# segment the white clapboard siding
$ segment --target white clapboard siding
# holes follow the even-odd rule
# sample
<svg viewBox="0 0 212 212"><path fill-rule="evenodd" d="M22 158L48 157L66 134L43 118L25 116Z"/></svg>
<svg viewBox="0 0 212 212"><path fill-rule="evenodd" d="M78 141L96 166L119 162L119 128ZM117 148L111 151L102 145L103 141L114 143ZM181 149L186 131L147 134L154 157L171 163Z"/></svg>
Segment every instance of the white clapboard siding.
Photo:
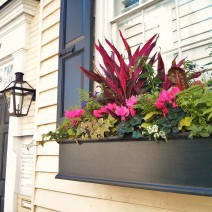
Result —
<svg viewBox="0 0 212 212"><path fill-rule="evenodd" d="M54 40L44 46L43 47L41 51L41 59L42 61L47 59L57 54L58 54L59 44L59 40L57 39Z"/></svg>
<svg viewBox="0 0 212 212"><path fill-rule="evenodd" d="M61 211L50 210L46 208L40 207L37 206L35 209L36 212L59 212Z"/></svg>
<svg viewBox="0 0 212 212"><path fill-rule="evenodd" d="M54 25L59 22L60 12L60 10L58 9L56 10L51 14L44 19L43 18L42 31L44 31L49 28L53 25Z"/></svg>
<svg viewBox="0 0 212 212"><path fill-rule="evenodd" d="M112 200L118 202L130 203L130 204L150 206L157 208L162 208L171 210L182 211L191 211L194 207L198 209L201 208L203 209L205 204L206 208L212 208L212 203L211 198L207 197L201 197L189 195L185 195L170 193L153 191L138 189L120 187L89 183L78 182L55 179L56 173L45 173L37 173L36 180L36 188L41 188L47 190L56 191L62 193L66 193L70 190L72 195L84 196L88 196L94 198L98 198L108 200Z"/></svg>
<svg viewBox="0 0 212 212"><path fill-rule="evenodd" d="M44 6L43 10L43 14L42 15L43 19L53 13L60 8L60 1L52 1L50 2L49 2L48 6Z"/></svg>
<svg viewBox="0 0 212 212"><path fill-rule="evenodd" d="M99 199L96 199L88 197L71 195L67 195L63 193L58 194L57 192L48 191L44 190L37 190L35 196L37 195L41 195L44 197L35 203L38 205L47 206L48 206L48 202L51 202L50 208L54 210L59 210L63 212L71 212L69 211L78 212L88 211L91 212L104 212L108 211L113 212L121 212L119 211L126 212L132 211L135 212L142 211L142 210L146 212L155 212L153 211L162 212L168 211L170 210L166 210L150 207L138 205L132 205L127 203L117 202ZM66 201L66 204L62 203Z"/></svg>
<svg viewBox="0 0 212 212"><path fill-rule="evenodd" d="M48 123L50 124L45 124L44 126L44 124L37 127L37 140L41 140L42 133L43 134L47 132L52 131L56 129L56 123ZM50 150L51 152L51 149Z"/></svg>
<svg viewBox="0 0 212 212"><path fill-rule="evenodd" d="M45 91L41 92L39 96L39 108L44 107L45 107L57 104L57 88L55 88Z"/></svg>
<svg viewBox="0 0 212 212"><path fill-rule="evenodd" d="M42 41L42 45L44 45L48 43L53 40L57 39L59 36L59 23L56 23L56 24L52 26L53 27L47 29L43 32Z"/></svg>
<svg viewBox="0 0 212 212"><path fill-rule="evenodd" d="M55 123L56 121L57 107L58 106L54 105L53 106L42 108L41 107L38 111L37 120L38 118L38 125L48 124L51 123ZM51 98L50 96L49 98Z"/></svg>
<svg viewBox="0 0 212 212"><path fill-rule="evenodd" d="M98 211L105 212L141 212L141 211L148 212L172 212L178 210L174 210L165 208L150 206L138 204L132 204L125 202L121 202L110 200L106 200L99 198L93 198L85 196L69 195L65 193L60 193L41 189L37 189L35 196L40 195L44 197L41 199L37 199L35 203L39 206L40 205L43 207L49 207L54 210L59 210L63 212L71 212L69 211L78 212L86 211L96 212L100 212ZM197 204L193 205L187 204L183 210L179 210L182 212L190 211L191 212L209 212L212 208L209 206L199 208ZM48 202L51 202L50 206ZM178 204L181 204L180 201ZM176 206L177 207L177 203Z"/></svg>
<svg viewBox="0 0 212 212"><path fill-rule="evenodd" d="M58 157L56 156L39 156L37 160L36 167L36 172L52 172L57 173L58 171Z"/></svg>
<svg viewBox="0 0 212 212"><path fill-rule="evenodd" d="M16 208L16 212L30 212L30 209L26 208L25 209L22 205L22 202L23 200L31 202L31 198L30 197L18 194L17 195L17 201L16 199L17 204Z"/></svg>
<svg viewBox="0 0 212 212"><path fill-rule="evenodd" d="M42 76L40 79L39 91L41 92L49 90L57 87L58 81L58 72L56 71L54 72L52 72L47 75Z"/></svg>
<svg viewBox="0 0 212 212"><path fill-rule="evenodd" d="M48 74L52 72L54 72L58 70L58 55L56 55L52 57L47 60L42 62L41 65L40 76L43 76Z"/></svg>
<svg viewBox="0 0 212 212"><path fill-rule="evenodd" d="M39 146L37 150L37 155L40 156L40 155L43 156L58 156L59 154L59 144L55 141L50 141L46 142L43 146Z"/></svg>

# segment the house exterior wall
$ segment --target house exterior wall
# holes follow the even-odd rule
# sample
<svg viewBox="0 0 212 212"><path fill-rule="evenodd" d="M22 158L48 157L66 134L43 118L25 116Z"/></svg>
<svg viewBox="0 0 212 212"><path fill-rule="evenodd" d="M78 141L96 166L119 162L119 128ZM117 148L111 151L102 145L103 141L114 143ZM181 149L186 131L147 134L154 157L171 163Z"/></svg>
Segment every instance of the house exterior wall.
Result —
<svg viewBox="0 0 212 212"><path fill-rule="evenodd" d="M197 196L178 194L138 189L120 187L96 184L56 179L55 178L58 171L59 149L57 142L48 142L42 147L37 147L34 189L33 209L37 212L51 212L55 211L70 212L70 211L77 212L87 211L98 212L100 211L105 212L127 212L131 211L136 212L140 211L151 212L163 212L167 211L190 212L197 212L201 211L207 212L212 211L212 198L208 197ZM37 113L36 140L41 140L41 135L50 130L54 130L56 126L57 98L58 55L59 42L60 0L41 0L40 3L40 68L37 87ZM96 20L95 33L96 39L103 40L104 36L109 35L113 33L109 24L106 20L108 20L108 13L104 9L107 5L109 1L99 0L96 3Z"/></svg>
<svg viewBox="0 0 212 212"><path fill-rule="evenodd" d="M57 100L58 70L59 31L60 17L60 0L41 0L39 4L36 0L15 0L4 7L0 14L0 68L13 64L13 72L22 71L25 73L25 78L31 85L37 89L37 99L32 105L28 116L21 118L10 118L8 152L5 197L5 212L16 211L27 211L31 210L23 207L23 200L32 201L32 210L38 212L47 211L62 211L67 212L74 211L100 211L104 212L133 211L161 212L166 211L202 212L212 211L212 198L208 197L196 196L137 189L87 183L55 179L58 170L59 148L57 142L48 142L42 147L33 147L33 151L36 151L35 162L35 170L31 171L34 183L33 194L23 186L20 178L22 146L24 142L29 142L32 140L41 140L41 135L50 130L54 130L56 126ZM209 50L205 51L205 49L211 41L211 30L207 30L207 26L211 24L211 19L206 14L210 14L211 8L208 4L209 0L205 0L196 12L189 15L184 14L190 9L182 6L182 18L180 23L182 30L181 54L195 60L202 65L210 61L208 54ZM107 12L114 10L108 0L98 0L96 3L95 14L96 18L95 25L95 40L99 39L104 43L104 37L113 38L114 43L119 45L119 41L116 35L119 25L117 21L113 20L112 14ZM142 35L142 27L136 23L135 24L122 29L131 45L137 45L138 36ZM187 32L198 29L199 34L189 37ZM191 1L190 8L197 7L197 1ZM198 27L200 22L205 19L205 24L203 28ZM187 43L189 39L192 39L192 46ZM176 53L178 50L178 45L175 40ZM195 16L191 16L196 13L200 13L203 15ZM175 35L177 26L174 19ZM99 61L98 55L95 53L96 61ZM135 16L132 14L126 18ZM167 53L162 52L164 56Z"/></svg>
<svg viewBox="0 0 212 212"><path fill-rule="evenodd" d="M9 2L1 8L0 15L0 69L4 76L0 86L1 91L14 79L14 72L24 72L24 79L28 81L34 88L35 86L38 68L38 40L39 30L38 32L39 14L38 1L32 0L17 0ZM12 117L9 118L9 125L8 140L6 174L5 196L4 211L8 212L19 211L27 211L21 205L22 199L27 199L31 201L32 189L33 164L34 150L36 149L31 149L30 152L26 152L25 144L31 142L33 139L35 123L35 102L33 102L27 117L18 118ZM9 79L4 73L7 66L12 66L11 73Z"/></svg>

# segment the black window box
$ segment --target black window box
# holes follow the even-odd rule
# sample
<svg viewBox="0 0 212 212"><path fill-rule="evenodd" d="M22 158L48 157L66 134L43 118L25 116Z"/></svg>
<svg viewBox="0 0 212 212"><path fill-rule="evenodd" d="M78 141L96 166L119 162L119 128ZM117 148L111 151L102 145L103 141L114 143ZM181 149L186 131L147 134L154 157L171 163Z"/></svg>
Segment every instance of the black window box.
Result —
<svg viewBox="0 0 212 212"><path fill-rule="evenodd" d="M163 191L190 194L197 195L212 196L212 137L208 138L198 138L191 140L182 135L169 139L168 143L162 142L148 141L144 139L134 140L113 138L107 139L82 141L78 144L74 141L58 141L60 149L59 152L59 172L55 178L80 181L105 184L135 188L139 188Z"/></svg>

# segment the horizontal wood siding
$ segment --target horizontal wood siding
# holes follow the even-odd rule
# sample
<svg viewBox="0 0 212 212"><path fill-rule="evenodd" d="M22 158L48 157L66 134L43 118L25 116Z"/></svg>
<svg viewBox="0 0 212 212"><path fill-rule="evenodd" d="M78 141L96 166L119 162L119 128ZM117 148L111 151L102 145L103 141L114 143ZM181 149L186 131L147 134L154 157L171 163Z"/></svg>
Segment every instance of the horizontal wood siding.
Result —
<svg viewBox="0 0 212 212"><path fill-rule="evenodd" d="M17 197L17 207L16 212L28 212L32 211L28 208L23 207L22 201L24 201L31 202L31 198L30 197L18 194Z"/></svg>
<svg viewBox="0 0 212 212"><path fill-rule="evenodd" d="M38 5L36 10L37 12L35 16L33 18L31 22L28 26L28 38L27 42L28 46L26 61L26 68L24 78L33 88L36 88L37 75L38 69L39 59L38 55L39 51L39 32L38 34L39 28L39 5ZM22 122L21 127L21 134L24 135L32 135L34 134L35 120L35 102L32 102L29 112L27 116L22 118L21 121Z"/></svg>
<svg viewBox="0 0 212 212"><path fill-rule="evenodd" d="M48 142L43 147L39 146L37 149L37 155L35 179L34 208L35 212L53 212L57 211L68 212L139 212L200 212L212 212L212 198L199 196L186 195L162 192L104 185L80 182L56 179L55 176L58 171L59 150L57 142ZM56 126L57 96L58 55L59 37L59 0L43 0L41 3L41 15L42 19L41 28L41 42L40 47L41 57L40 62L39 95L39 99L37 103L38 116L37 117L37 140L41 139L42 134L50 130L54 130ZM132 45L137 45L137 37L142 36L142 23L135 23L124 32Z"/></svg>

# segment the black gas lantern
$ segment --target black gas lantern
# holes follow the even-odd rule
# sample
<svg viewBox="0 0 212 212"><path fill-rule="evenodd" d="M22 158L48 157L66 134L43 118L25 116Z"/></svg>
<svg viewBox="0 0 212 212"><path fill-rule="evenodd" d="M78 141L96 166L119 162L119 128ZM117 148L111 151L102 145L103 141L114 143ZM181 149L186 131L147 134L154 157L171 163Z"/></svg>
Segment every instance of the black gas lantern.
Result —
<svg viewBox="0 0 212 212"><path fill-rule="evenodd" d="M14 116L18 117L27 116L29 109L31 105L32 101L35 101L35 89L34 89L30 86L28 82L24 81L23 80L23 76L24 74L20 72L16 72L18 73L15 73L16 77L16 79L9 84L4 90L0 91L0 93L3 93L4 98L5 98L9 113L10 116Z"/></svg>

